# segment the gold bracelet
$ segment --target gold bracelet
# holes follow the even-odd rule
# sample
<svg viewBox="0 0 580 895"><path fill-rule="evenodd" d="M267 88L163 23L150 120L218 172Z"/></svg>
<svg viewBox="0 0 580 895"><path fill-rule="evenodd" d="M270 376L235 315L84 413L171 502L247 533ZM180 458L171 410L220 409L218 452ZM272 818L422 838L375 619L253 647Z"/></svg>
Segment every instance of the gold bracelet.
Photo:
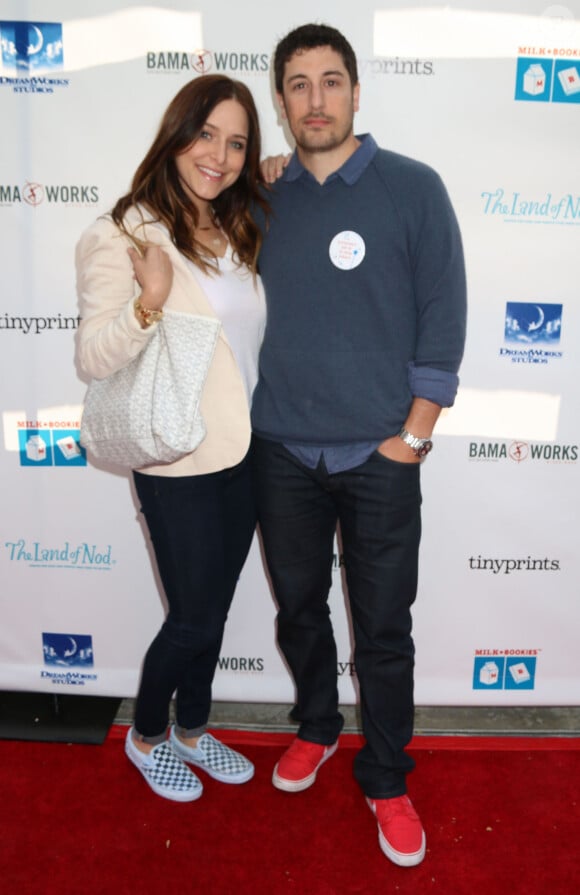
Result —
<svg viewBox="0 0 580 895"><path fill-rule="evenodd" d="M156 323L163 317L163 310L158 310L146 308L142 305L140 299L135 299L134 304L134 309L136 316L139 321L142 328L148 328L151 324Z"/></svg>

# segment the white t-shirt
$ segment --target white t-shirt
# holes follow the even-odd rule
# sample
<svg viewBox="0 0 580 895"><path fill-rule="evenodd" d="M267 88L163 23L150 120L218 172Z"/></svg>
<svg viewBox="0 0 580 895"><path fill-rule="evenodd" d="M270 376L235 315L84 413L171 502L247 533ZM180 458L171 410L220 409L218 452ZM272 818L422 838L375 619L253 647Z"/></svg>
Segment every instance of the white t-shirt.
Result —
<svg viewBox="0 0 580 895"><path fill-rule="evenodd" d="M227 245L225 257L217 259L219 273L212 275L204 273L192 262L188 262L192 272L208 299L215 313L221 322L227 339L235 356L246 390L249 406L258 376L258 356L264 333L266 320L266 308L264 290L259 276L255 281L247 267L236 264L232 256L231 246Z"/></svg>

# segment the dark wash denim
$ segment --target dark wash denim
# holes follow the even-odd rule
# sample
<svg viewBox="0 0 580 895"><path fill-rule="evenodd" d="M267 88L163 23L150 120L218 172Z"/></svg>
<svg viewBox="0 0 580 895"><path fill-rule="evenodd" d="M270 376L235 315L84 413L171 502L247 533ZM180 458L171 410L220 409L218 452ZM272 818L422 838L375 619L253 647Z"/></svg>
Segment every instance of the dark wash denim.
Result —
<svg viewBox="0 0 580 895"><path fill-rule="evenodd" d="M167 728L170 699L176 690L176 722L185 732L202 730L207 722L211 705L211 687L223 638L224 628L236 585L252 541L256 520L249 460L247 456L238 466L211 474L175 478L134 473L135 486L148 527L169 609L166 620L146 653L136 706L135 729L142 737L153 741L162 739Z"/></svg>
<svg viewBox="0 0 580 895"><path fill-rule="evenodd" d="M278 641L296 684L296 703L292 715L299 724L298 737L327 746L337 739L344 721L338 709L337 653L327 600L331 583L335 531L339 524L354 637L354 660L360 688L361 714L365 745L355 758L354 773L364 793L370 798L389 798L406 792L406 775L415 765L404 750L413 733L414 708L413 697L414 646L411 634L411 608L416 595L419 545L421 532L420 464L397 463L374 452L367 461L351 470L329 475L322 460L315 469L308 468L281 444L254 437L252 453L258 516L267 564L278 606Z"/></svg>

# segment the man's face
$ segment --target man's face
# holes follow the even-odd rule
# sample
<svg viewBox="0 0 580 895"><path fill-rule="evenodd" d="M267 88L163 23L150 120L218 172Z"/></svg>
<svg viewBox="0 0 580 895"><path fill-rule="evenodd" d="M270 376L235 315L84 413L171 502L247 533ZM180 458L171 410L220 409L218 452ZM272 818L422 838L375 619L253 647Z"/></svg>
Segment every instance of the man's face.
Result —
<svg viewBox="0 0 580 895"><path fill-rule="evenodd" d="M353 87L341 56L327 45L296 52L286 64L283 81L283 94L277 96L283 115L288 121L289 126L298 146L306 152L325 152L338 148L352 135L354 115L359 106L359 84Z"/></svg>

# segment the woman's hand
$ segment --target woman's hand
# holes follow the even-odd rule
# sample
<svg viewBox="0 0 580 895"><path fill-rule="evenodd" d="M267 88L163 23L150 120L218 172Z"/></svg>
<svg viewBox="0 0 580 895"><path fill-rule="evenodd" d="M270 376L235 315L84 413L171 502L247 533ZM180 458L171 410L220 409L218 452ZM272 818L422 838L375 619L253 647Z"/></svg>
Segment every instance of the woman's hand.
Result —
<svg viewBox="0 0 580 895"><path fill-rule="evenodd" d="M134 247L128 249L134 271L134 275L142 290L140 297L140 301L144 308L152 310L161 310L169 295L173 280L173 268L167 253L157 245L148 245L141 257Z"/></svg>
<svg viewBox="0 0 580 895"><path fill-rule="evenodd" d="M262 160L261 165L260 165L262 174L266 183L271 184L280 178L291 157L291 154L280 154L275 156L270 156Z"/></svg>

